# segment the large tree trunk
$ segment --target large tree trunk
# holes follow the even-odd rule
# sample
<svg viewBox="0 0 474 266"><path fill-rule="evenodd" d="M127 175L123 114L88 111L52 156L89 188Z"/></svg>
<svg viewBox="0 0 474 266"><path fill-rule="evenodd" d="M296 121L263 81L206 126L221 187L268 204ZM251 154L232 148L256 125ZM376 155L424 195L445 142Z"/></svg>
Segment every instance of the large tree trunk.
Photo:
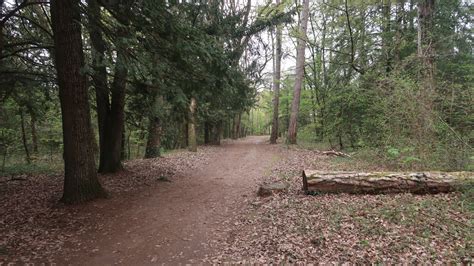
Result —
<svg viewBox="0 0 474 266"><path fill-rule="evenodd" d="M374 172L370 173L344 172L328 172L308 170L303 170L303 189L305 192L322 193L340 193L363 194L411 193L420 194L450 192L456 190L461 183L474 179L474 173L470 172L454 172L450 173L434 172L403 173L401 172Z"/></svg>
<svg viewBox="0 0 474 266"><path fill-rule="evenodd" d="M51 0L51 6L52 24L54 33L55 61L59 86L59 94L62 116L64 151L64 191L61 201L68 203L75 203L105 196L105 192L98 181L95 164L91 125L86 76L81 72L85 66L84 61L80 20L80 0L65 1L61 0Z"/></svg>
<svg viewBox="0 0 474 266"><path fill-rule="evenodd" d="M101 16L100 11L100 7L97 0L88 0L89 16L89 32L91 37L92 51L92 57L93 61L92 66L94 70L92 77L96 92L97 109L99 130L100 155L99 166L99 172L104 173L110 173L118 171L122 169L121 160L122 143L124 123L124 112L125 98L126 80L128 73L126 65L125 47L122 40L128 35L126 25L121 25L118 30L117 56L115 67L114 79L110 90L107 80L107 73L105 63L105 59L106 45L103 39L100 24ZM127 24L126 19L123 23Z"/></svg>
<svg viewBox="0 0 474 266"><path fill-rule="evenodd" d="M295 81L294 89L293 94L293 99L291 109L291 115L289 123L288 132L288 137L287 142L291 144L296 144L297 140L297 120L299 111L301 90L302 85L304 76L305 58L306 34L307 25L309 12L309 0L303 0L303 9L301 13L301 18L299 28L299 37L297 41L297 56L296 60Z"/></svg>
<svg viewBox="0 0 474 266"><path fill-rule="evenodd" d="M99 4L97 0L88 0L88 17L89 22L88 27L91 43L92 67L93 71L92 78L92 84L94 85L96 97L97 112L99 135L99 164L104 161L106 147L105 146L105 138L106 140L105 131L107 118L110 107L110 91L108 83L106 66L105 61L106 44L102 36L102 32L100 27L101 13Z"/></svg>
<svg viewBox="0 0 474 266"><path fill-rule="evenodd" d="M196 114L197 102L195 97L191 97L189 105L188 116L188 150L193 152L197 152L197 148L196 129Z"/></svg>
<svg viewBox="0 0 474 266"><path fill-rule="evenodd" d="M124 129L124 114L125 98L126 80L128 72L125 62L124 47L120 47L117 52L117 60L115 67L114 79L112 85L112 94L110 108L106 118L104 130L104 150L101 150L101 158L99 166L99 172L104 173L111 173L116 172L122 169L121 158L123 127Z"/></svg>
<svg viewBox="0 0 474 266"><path fill-rule="evenodd" d="M281 66L282 44L282 31L281 26L277 26L276 29L275 60L273 78L274 95L273 102L273 115L272 128L270 140L270 144L276 144L278 136L279 128L279 98L281 78ZM276 0L276 4L278 5L280 4L280 0Z"/></svg>

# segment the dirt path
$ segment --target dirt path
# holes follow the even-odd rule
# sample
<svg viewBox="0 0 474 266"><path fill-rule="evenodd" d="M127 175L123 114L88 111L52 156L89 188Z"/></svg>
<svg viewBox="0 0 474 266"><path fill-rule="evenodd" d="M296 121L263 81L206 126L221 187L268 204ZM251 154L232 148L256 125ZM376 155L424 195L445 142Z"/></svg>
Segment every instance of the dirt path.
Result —
<svg viewBox="0 0 474 266"><path fill-rule="evenodd" d="M183 177L157 187L150 188L139 195L105 201L97 206L98 210L109 212L104 221L99 222L98 230L92 233L87 233L83 236L85 248L68 258L63 258L65 263L88 265L108 265L118 263L129 265L138 265L160 263L170 264L199 262L208 254L212 254L217 240L223 233L223 221L231 219L239 212L239 208L246 199L253 197L260 179L271 167L278 157L278 148L265 144L267 137L249 137L245 139L221 145L217 153L213 155L209 164L194 172L189 172ZM114 209L109 209L113 206L120 206Z"/></svg>

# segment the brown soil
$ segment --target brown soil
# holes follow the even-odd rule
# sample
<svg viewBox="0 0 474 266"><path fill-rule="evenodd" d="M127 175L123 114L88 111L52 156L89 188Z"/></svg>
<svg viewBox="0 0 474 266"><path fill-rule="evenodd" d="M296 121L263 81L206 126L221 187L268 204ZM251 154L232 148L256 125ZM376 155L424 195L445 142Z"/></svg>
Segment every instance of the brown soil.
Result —
<svg viewBox="0 0 474 266"><path fill-rule="evenodd" d="M98 229L82 234L82 248L71 254L63 254L57 260L60 264L64 263L88 265L108 265L118 263L129 265L138 265L160 263L174 264L199 262L207 255L212 254L218 244L218 240L225 230L223 222L238 214L241 205L247 200L254 197L261 178L271 167L278 157L278 147L263 145L268 137L249 137L242 140L228 142L217 148L208 164L196 171L186 173L183 177L175 179L171 182L163 182L162 185L152 187L138 194L136 193L95 203L96 210L106 212L98 222Z"/></svg>

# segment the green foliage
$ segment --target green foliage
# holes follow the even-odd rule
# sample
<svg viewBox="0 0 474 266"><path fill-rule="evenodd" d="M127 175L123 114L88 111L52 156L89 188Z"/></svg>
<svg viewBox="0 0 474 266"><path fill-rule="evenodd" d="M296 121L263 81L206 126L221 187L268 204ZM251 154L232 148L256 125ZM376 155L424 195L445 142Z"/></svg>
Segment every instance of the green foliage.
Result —
<svg viewBox="0 0 474 266"><path fill-rule="evenodd" d="M461 198L462 208L474 213L474 181L470 181L464 185L460 188L459 189L461 193Z"/></svg>
<svg viewBox="0 0 474 266"><path fill-rule="evenodd" d="M435 41L432 48L436 51L434 80L435 89L427 94L424 74L427 67L424 59L417 54L417 7L401 6L395 1L391 1L391 12L384 12L385 7L379 3L363 1L349 2L348 9L349 18L346 17L344 3L333 1L329 4L314 5L312 12L315 16L321 16L323 20L312 20L309 34L310 60L307 64L305 76L306 86L302 93L300 113L298 119L299 139L304 142L317 142L328 143L333 148L357 151L368 155L367 150L372 150L370 157L397 169L425 169L454 170L469 169L472 164L473 144L472 116L474 112L472 103L473 95L473 74L472 38L467 37L473 26L465 21L473 11L468 5L460 0L436 2L432 28L429 33ZM287 97L283 88L280 101L280 110L284 110ZM350 22L352 37L349 33L348 18ZM383 26L375 29L374 24ZM280 119L281 126L286 120Z"/></svg>
<svg viewBox="0 0 474 266"><path fill-rule="evenodd" d="M347 18L344 2L334 1L313 4L308 36L308 52L298 123L300 140L318 147L365 152L396 168L431 168L448 170L473 169L474 110L473 99L474 67L472 49L472 6L463 0L437 1L430 34L433 38L436 89L430 95L433 105L426 106L423 74L425 63L417 54L417 6L399 5L400 1L389 1L389 11L378 1L348 1ZM99 58L91 48L91 38L85 30L83 39L86 65L82 70L87 75L94 74L91 62L95 60L106 66L108 83L113 80L117 68L128 69L125 111L125 158L142 157L148 134L150 121L157 117L162 123L161 149L174 149L186 146L186 126L189 100L192 96L198 100L197 127L202 134L206 125L214 129L220 124L224 136L230 137L235 117L242 116L242 127L250 134L268 134L271 125L273 97L263 73L272 53L266 38L266 30L292 23L298 10L293 1L285 0L277 6L270 1L256 8L239 5L234 11L223 7L218 2L173 2L147 0L143 1L122 1L120 6L109 6L100 9L100 16L94 18L85 7L82 11L85 25L93 24L104 36L104 58ZM39 152L32 158L47 156L52 160L62 153L62 126L51 47L52 39L48 12L39 5L31 5L21 9L5 23L0 65L0 150L6 168L19 164L25 149L22 142L19 111L23 111L27 150L32 151L35 127ZM283 74L280 94L279 133L285 135L290 115L294 77ZM287 31L292 39L300 36L291 24ZM98 131L96 113L92 111L95 135ZM117 59L117 51L125 52L124 62ZM91 103L95 96L95 88L91 87ZM199 142L204 139L203 134L198 135Z"/></svg>

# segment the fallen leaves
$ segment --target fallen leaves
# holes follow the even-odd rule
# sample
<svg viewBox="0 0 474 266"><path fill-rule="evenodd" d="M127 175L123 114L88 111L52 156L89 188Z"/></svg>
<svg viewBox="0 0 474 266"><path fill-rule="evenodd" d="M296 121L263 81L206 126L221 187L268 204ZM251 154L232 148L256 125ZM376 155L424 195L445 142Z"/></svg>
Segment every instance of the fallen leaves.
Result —
<svg viewBox="0 0 474 266"><path fill-rule="evenodd" d="M55 257L68 251L79 250L84 246L81 237L86 231L102 227L100 206L102 204L94 202L76 206L65 206L57 202L62 194L63 177L60 173L53 175L37 175L31 176L21 175L21 181L14 180L10 181L12 177L0 177L0 187L0 262L51 262ZM125 170L116 174L98 176L101 182L112 197L120 197L121 194L140 190L153 185L165 185L170 181L179 177L185 172L208 163L210 155L216 147L201 147L197 153L185 152L176 152L161 158L136 160L125 162ZM96 212L90 212L95 209L99 210Z"/></svg>
<svg viewBox="0 0 474 266"><path fill-rule="evenodd" d="M211 263L252 263L260 264L303 263L416 263L425 262L440 263L444 262L459 263L472 260L474 231L472 225L474 214L464 210L457 193L419 196L409 194L389 195L350 195L346 194L307 196L302 193L301 169L309 168L321 170L339 170L330 157L309 151L298 149L281 149L283 159L275 165L271 172L262 182L278 182L283 179L291 184L289 192L277 194L263 199L256 198L248 204L237 219L243 223L228 221L227 237L223 238L216 254L208 257L203 261ZM344 170L352 170L346 162Z"/></svg>
<svg viewBox="0 0 474 266"><path fill-rule="evenodd" d="M202 243L203 248L217 251L203 260L208 263L253 263L257 264L282 263L394 263L460 263L472 260L473 248L473 214L464 205L458 193L418 196L409 194L387 195L349 195L345 194L308 196L301 192L301 170L307 168L322 170L356 170L346 161L342 164L333 162L337 159L306 150L275 148L281 158L259 182L270 184L277 182L289 183L289 189L266 198L245 194L242 205L234 206L238 210L218 225L212 225L213 221L203 221L209 226L217 229L211 243ZM73 207L66 207L57 203L62 191L62 175L24 176L25 180L0 183L0 261L16 262L51 261L59 254L88 248L87 252L103 253L82 239L84 233L104 226L103 204L99 201ZM218 147L202 147L198 153L178 152L162 158L130 161L125 163L126 171L113 175L100 175L101 182L114 198L127 193L131 195L149 186L167 186L169 182L177 182L185 172L209 164L210 156ZM158 258L152 252L147 261L157 262ZM185 243L195 241L193 236L180 239ZM166 236L157 246L166 245ZM178 252L175 258L180 258L184 255ZM98 234L98 238L107 236ZM113 249L112 253L121 252Z"/></svg>

